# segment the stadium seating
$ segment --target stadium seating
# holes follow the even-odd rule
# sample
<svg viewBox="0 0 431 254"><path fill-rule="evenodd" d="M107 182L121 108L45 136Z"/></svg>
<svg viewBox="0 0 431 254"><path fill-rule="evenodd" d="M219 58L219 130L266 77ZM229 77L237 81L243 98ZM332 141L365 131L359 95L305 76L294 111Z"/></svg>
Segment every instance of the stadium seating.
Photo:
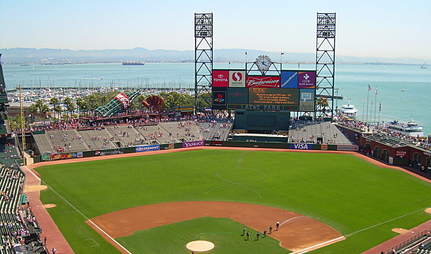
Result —
<svg viewBox="0 0 431 254"><path fill-rule="evenodd" d="M164 122L156 124L138 125L135 126L126 124L120 125L113 125L91 129L85 129L77 130L73 129L63 130L50 130L43 133L34 133L32 134L36 143L38 154L53 153L71 153L81 151L85 151L111 149L126 147L132 147L140 145L166 144L200 140L204 139L201 125L191 121L177 121L175 122ZM213 124L212 127L208 126L208 128L215 128L211 133L213 140L226 140L231 128L231 124Z"/></svg>

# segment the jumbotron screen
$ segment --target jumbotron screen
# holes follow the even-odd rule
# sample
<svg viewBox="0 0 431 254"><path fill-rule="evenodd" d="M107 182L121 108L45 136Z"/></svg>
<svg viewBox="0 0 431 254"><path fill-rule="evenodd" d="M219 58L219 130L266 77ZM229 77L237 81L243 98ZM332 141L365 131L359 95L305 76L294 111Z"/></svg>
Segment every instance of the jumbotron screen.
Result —
<svg viewBox="0 0 431 254"><path fill-rule="evenodd" d="M316 71L281 71L281 75L276 76L272 75L259 76L255 75L251 76L247 76L245 70L213 70L212 75L212 109L236 109L249 110L272 111L293 111L310 112L315 110L316 86Z"/></svg>

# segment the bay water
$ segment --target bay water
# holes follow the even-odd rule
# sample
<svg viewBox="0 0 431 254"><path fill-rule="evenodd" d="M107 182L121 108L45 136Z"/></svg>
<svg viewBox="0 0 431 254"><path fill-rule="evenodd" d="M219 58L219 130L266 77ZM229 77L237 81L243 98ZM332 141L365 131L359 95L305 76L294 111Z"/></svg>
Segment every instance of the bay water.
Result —
<svg viewBox="0 0 431 254"><path fill-rule="evenodd" d="M344 97L334 102L335 106L339 108L344 104L351 103L359 109L357 120L382 123L396 120L405 123L412 119L424 128L425 135L431 134L431 69L423 69L417 65L353 64L336 64L335 77L335 94ZM125 87L154 88L171 88L175 89L194 88L195 78L195 63L146 63L145 65L127 66L120 63L94 63L90 64L42 65L21 66L17 65L2 65L7 89L14 89L20 85L27 88L74 87L89 88L108 87L121 89ZM283 64L283 70L315 70L315 64ZM213 69L245 69L245 63L214 63Z"/></svg>

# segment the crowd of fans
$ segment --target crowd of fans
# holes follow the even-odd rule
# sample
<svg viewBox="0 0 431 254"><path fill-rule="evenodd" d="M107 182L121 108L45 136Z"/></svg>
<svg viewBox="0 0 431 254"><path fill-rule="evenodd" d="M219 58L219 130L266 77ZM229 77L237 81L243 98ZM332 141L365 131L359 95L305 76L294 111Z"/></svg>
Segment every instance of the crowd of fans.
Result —
<svg viewBox="0 0 431 254"><path fill-rule="evenodd" d="M1 144L0 165L0 190L1 194L0 199L0 253L48 253L43 243L39 237L41 230L39 225L26 199L23 199L24 195L25 174L19 167L19 159L18 152L13 144L9 143L5 144Z"/></svg>
<svg viewBox="0 0 431 254"><path fill-rule="evenodd" d="M346 126L350 128L358 130L364 133L368 133L373 137L379 140L383 141L391 139L399 143L394 143L394 147L404 144L415 146L424 149L431 150L431 145L428 140L424 137L412 136L390 128L388 128L388 125L371 125L364 122L358 121L348 121L346 122L339 122L339 124Z"/></svg>

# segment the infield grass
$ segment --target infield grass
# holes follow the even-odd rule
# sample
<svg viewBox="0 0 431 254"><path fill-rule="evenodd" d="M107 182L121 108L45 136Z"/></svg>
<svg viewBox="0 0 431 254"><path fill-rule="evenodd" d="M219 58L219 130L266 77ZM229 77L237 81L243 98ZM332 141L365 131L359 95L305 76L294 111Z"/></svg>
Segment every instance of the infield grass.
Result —
<svg viewBox="0 0 431 254"><path fill-rule="evenodd" d="M52 203L58 206L48 210L76 253L119 253L83 222L87 219L126 208L150 204L178 201L226 201L250 203L276 207L303 214L326 223L348 238L346 240L315 251L312 253L359 253L395 236L391 229L396 227L409 229L431 218L424 210L431 205L431 185L401 171L378 167L351 155L284 152L213 150L196 150L183 152L75 163L40 167L36 170L41 174L43 182L52 188L41 192L42 203ZM155 252L139 245L163 246L167 241L175 242L172 248L177 249L179 253L189 253L184 247L187 242L183 242L183 237L197 234L193 222L185 222L178 225L169 225L140 232L116 240L135 253L174 253L172 252ZM249 253L229 237L218 237L219 246L233 246L222 252L214 251L210 253ZM231 220L220 220L214 229L198 229L205 232L240 231L242 227L229 229L233 226ZM255 253L280 253L264 251ZM75 207L79 212L72 208L69 203Z"/></svg>

